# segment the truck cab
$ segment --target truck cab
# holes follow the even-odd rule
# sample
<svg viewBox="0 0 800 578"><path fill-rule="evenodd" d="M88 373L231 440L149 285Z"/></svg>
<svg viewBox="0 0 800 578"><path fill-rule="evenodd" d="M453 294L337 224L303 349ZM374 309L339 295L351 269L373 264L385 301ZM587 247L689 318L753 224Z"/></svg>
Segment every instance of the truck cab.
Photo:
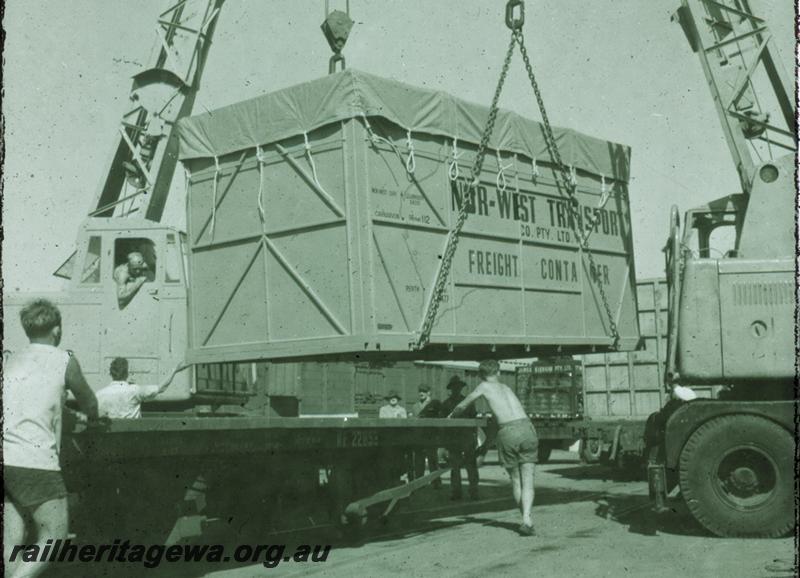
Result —
<svg viewBox="0 0 800 578"><path fill-rule="evenodd" d="M11 353L28 342L17 319L19 311L30 299L41 297L49 299L57 305L62 312L63 332L62 347L74 351L92 388L97 389L109 383L108 368L112 359L120 355L129 359L131 379L140 384L157 384L184 358L186 347L186 309L187 287L184 260L184 234L174 228L142 219L92 218L86 220L79 229L76 253L55 274L70 281L65 291L49 293L32 293L14 292L4 295L4 317L7 321L4 332L4 353ZM116 268L125 267L130 252L141 252L146 264L146 281L126 305L121 305L117 297ZM188 399L193 391L193 378L190 370L178 374L159 400L172 401Z"/></svg>

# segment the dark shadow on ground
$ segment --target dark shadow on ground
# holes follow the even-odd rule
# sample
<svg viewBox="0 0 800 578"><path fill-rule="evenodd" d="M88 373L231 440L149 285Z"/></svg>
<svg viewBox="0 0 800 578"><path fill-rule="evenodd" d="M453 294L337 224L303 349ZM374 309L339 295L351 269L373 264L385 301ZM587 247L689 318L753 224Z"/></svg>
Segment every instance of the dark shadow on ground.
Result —
<svg viewBox="0 0 800 578"><path fill-rule="evenodd" d="M343 532L339 526L319 527L303 531L272 534L255 531L244 533L239 531L236 524L209 526L204 534L190 541L194 544L223 544L227 554L232 554L236 547L243 544L256 545L286 545L285 553L292 554L299 544L320 545L331 544L332 551L359 548L365 544L397 540L432 533L443 529L472 524L476 524L508 530L510 538L515 538L519 523L515 517L500 514L516 509L508 480L481 480L479 500L475 501L467 499L467 486L463 486L464 500L450 501L451 487L446 479L440 489L426 488L399 503L394 512L386 520L380 517L385 504L370 508L366 526L355 533ZM157 569L143 569L140 564L120 564L98 563L88 567L84 564L72 567L81 571L70 573L66 566L57 576L109 577L114 576L158 576L197 577L216 571L252 566L254 575L268 571L258 562L241 563L219 562L168 563L164 560ZM538 486L535 501L536 507L577 502L590 502L598 500L599 492ZM320 569L323 564L308 563L309 570ZM293 564L285 561L280 567Z"/></svg>
<svg viewBox="0 0 800 578"><path fill-rule="evenodd" d="M507 515L515 509L508 479L481 479L478 501L469 500L466 479L462 486L464 500L450 501L451 487L447 478L439 490L428 487L400 502L388 519L380 519L386 503L370 508L367 524L357 532L343 532L339 525L329 524L297 532L272 533L256 528L258 520L250 520L250 531L243 531L241 522L223 520L207 527L202 535L188 541L193 544L222 544L227 554L232 554L238 545L286 545L285 553L291 555L299 544L332 545L332 551L358 549L364 544L400 540L458 526L476 524L508 530L510 538L515 537L518 526L515 515ZM595 503L595 516L627 526L629 532L649 536L656 536L661 533L689 536L708 536L686 510L680 499L670 504L675 508L666 514L657 515L651 511L648 497L641 494L641 487L637 485L637 494L613 494L603 491L578 489L552 486L559 476L570 479L617 480L612 469L601 466L583 465L565 460L567 468L558 463L545 466L540 470L557 476L550 478L548 486L536 486L535 507L582 502ZM173 576L190 578L202 576L210 572L246 567L252 568L254 575L269 571L261 564L263 553L260 560L241 563L227 562L163 563L156 569L143 569L141 564L129 565L98 563L89 567L85 564L78 566L80 572L70 572L68 566L52 576ZM592 538L601 528L578 531L570 538ZM307 563L310 572L321 569L323 564ZM284 562L280 567L293 565L296 571L300 568L291 562Z"/></svg>
<svg viewBox="0 0 800 578"><path fill-rule="evenodd" d="M633 495L606 495L596 501L596 507L595 514L599 517L617 522L628 527L628 532L648 536L656 536L661 533L684 536L699 537L709 537L712 535L696 521L686 507L682 499L676 498L669 500L668 505L669 510L663 513L657 513L652 510L649 496Z"/></svg>
<svg viewBox="0 0 800 578"><path fill-rule="evenodd" d="M610 465L602 464L583 464L572 462L565 462L568 467L547 467L548 473L575 480L594 480L624 482L639 481L646 481L646 470L642 467L636 467L618 468ZM560 465L557 461L552 465Z"/></svg>
<svg viewBox="0 0 800 578"><path fill-rule="evenodd" d="M547 462L539 464L540 467L544 466L561 465L569 465L574 466L581 463L571 459L554 459L550 458Z"/></svg>

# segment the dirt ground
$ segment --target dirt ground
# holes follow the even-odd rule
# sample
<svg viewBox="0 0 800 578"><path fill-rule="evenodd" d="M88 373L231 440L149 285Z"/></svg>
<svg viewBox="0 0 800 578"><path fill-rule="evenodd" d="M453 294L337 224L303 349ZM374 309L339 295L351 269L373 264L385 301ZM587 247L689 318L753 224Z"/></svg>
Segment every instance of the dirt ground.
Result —
<svg viewBox="0 0 800 578"><path fill-rule="evenodd" d="M380 576L433 577L533 576L560 577L670 577L781 578L795 576L794 540L722 539L711 535L697 525L679 503L669 513L657 516L651 512L646 483L598 466L581 465L575 453L554 451L550 463L537 467L534 515L537 537L518 536L519 515L514 506L507 477L491 452L481 470L480 499L450 502L449 474L445 476L442 489L425 488L399 504L385 525L374 515L358 540L343 536L336 526L319 526L309 519L309 528L291 533L260 534L254 538L232 538L235 530L229 526L225 541L206 534L194 544L224 543L226 556L239 544L271 545L248 563L220 562L162 562L157 568L145 570L138 564L121 568L98 563L95 576L144 576L237 578L288 576L376 577ZM325 561L287 561L301 545L332 545ZM85 563L75 575L75 567L60 567L57 576L88 576ZM275 560L277 565L265 568L264 561Z"/></svg>
<svg viewBox="0 0 800 578"><path fill-rule="evenodd" d="M448 477L440 490L426 488L398 507L387 525L371 524L359 545L334 545L325 562L284 562L269 570L258 563L233 569L211 571L205 575L220 578L263 576L380 576L389 575L446 577L523 576L616 577L620 576L709 577L794 577L794 541L790 538L775 540L721 539L708 534L681 508L660 517L650 513L646 482L627 481L600 466L582 466L571 452L554 452L551 462L537 468L534 514L538 536L522 537L515 532L518 522L505 472L490 458L482 468L479 501L450 502ZM316 531L294 536L271 536L268 544L325 543L323 535ZM193 575L203 575L197 567Z"/></svg>

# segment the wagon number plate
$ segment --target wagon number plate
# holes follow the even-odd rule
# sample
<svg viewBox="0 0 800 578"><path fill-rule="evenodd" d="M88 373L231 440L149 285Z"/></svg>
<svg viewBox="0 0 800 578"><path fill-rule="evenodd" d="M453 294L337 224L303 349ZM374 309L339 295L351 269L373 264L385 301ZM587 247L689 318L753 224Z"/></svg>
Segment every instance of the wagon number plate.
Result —
<svg viewBox="0 0 800 578"><path fill-rule="evenodd" d="M374 431L341 431L337 433L337 447L349 448L378 447L378 433Z"/></svg>

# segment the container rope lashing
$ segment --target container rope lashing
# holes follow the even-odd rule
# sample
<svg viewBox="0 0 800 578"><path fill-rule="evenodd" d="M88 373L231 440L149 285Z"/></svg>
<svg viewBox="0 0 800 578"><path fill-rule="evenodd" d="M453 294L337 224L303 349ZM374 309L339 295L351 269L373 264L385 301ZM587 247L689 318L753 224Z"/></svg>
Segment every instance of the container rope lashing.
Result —
<svg viewBox="0 0 800 578"><path fill-rule="evenodd" d="M406 162L402 155L393 142L375 133L365 113L362 110L361 115L364 122L370 142L374 149L378 152L377 143L382 142L392 149L402 164Z"/></svg>
<svg viewBox="0 0 800 578"><path fill-rule="evenodd" d="M584 245L588 243L589 238L594 230L596 229L597 224L601 218L601 209L603 209L607 203L610 197L611 189L606 185L605 176L601 174L601 196L597 206L592 212L588 220L588 224L584 228Z"/></svg>
<svg viewBox="0 0 800 578"><path fill-rule="evenodd" d="M266 222L264 206L263 205L263 166L265 163L265 156L261 148L259 144L256 147L256 158L258 171L259 181L257 204L259 216L262 224Z"/></svg>
<svg viewBox="0 0 800 578"><path fill-rule="evenodd" d="M375 147L377 136L374 132L366 114L363 109L360 111L360 115L363 120L370 142Z"/></svg>
<svg viewBox="0 0 800 578"><path fill-rule="evenodd" d="M210 228L210 237L212 242L214 242L216 218L218 188L218 183L221 170L218 156L214 155L215 171L213 180L212 209Z"/></svg>
<svg viewBox="0 0 800 578"><path fill-rule="evenodd" d="M185 180L184 189L187 195L191 184L191 180L192 176L190 169L185 165L183 165L184 173Z"/></svg>
<svg viewBox="0 0 800 578"><path fill-rule="evenodd" d="M312 154L307 132L303 131L305 153L310 165L312 171L312 175L314 182L320 190L327 194L327 192L318 179L318 175L315 163Z"/></svg>
<svg viewBox="0 0 800 578"><path fill-rule="evenodd" d="M573 190L573 195L575 190L577 187L577 173L575 165L570 165L569 170L569 183Z"/></svg>
<svg viewBox="0 0 800 578"><path fill-rule="evenodd" d="M458 138L453 138L452 157L448 167L448 175L451 181L456 181L460 175L459 164L458 162L463 153L458 151Z"/></svg>
<svg viewBox="0 0 800 578"><path fill-rule="evenodd" d="M609 186L606 181L605 176L601 173L601 196L600 200L598 204L598 209L604 208L608 201L610 197L613 186Z"/></svg>
<svg viewBox="0 0 800 578"><path fill-rule="evenodd" d="M411 130L407 129L406 141L406 145L408 150L408 156L406 160L406 170L408 174L413 176L415 171L416 165L414 146L411 134Z"/></svg>
<svg viewBox="0 0 800 578"><path fill-rule="evenodd" d="M496 176L496 184L499 191L504 193L508 187L508 182L505 176L505 171L510 168L514 166L514 164L510 162L507 166L502 164L502 158L499 149L496 152L496 156L498 167L498 172Z"/></svg>

